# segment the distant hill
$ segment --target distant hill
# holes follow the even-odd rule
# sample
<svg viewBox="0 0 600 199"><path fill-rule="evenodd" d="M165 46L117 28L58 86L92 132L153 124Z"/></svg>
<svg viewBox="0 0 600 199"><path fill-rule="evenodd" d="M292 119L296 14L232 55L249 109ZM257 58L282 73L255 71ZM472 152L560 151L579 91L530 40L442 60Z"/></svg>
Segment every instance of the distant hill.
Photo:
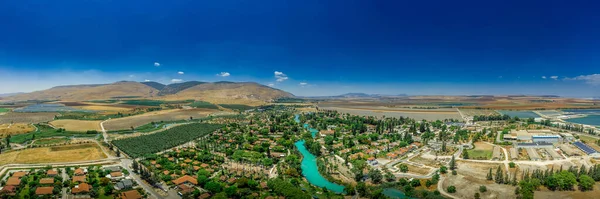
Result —
<svg viewBox="0 0 600 199"><path fill-rule="evenodd" d="M134 98L172 100L185 100L192 99L206 101L217 104L239 104L258 105L273 101L280 98L289 98L295 96L287 92L252 82L216 82L212 83L195 81L172 84L166 85L155 82L131 82L123 81L110 84L88 85L78 85L58 86L45 90L28 93L19 94L3 98L4 100L15 101L38 100L86 101L93 100L99 100L115 98L121 98L124 96L137 96Z"/></svg>
<svg viewBox="0 0 600 199"><path fill-rule="evenodd" d="M205 83L206 82L192 81L187 81L189 82L176 83L167 85L163 88L160 90L159 95L162 96L173 94L175 94L181 91L195 86L201 84Z"/></svg>
<svg viewBox="0 0 600 199"><path fill-rule="evenodd" d="M141 82L141 83L156 89L159 90L161 90L165 88L167 86L165 85L157 82L153 82L151 81L149 82Z"/></svg>
<svg viewBox="0 0 600 199"><path fill-rule="evenodd" d="M0 94L0 98L4 97L8 97L16 95L23 94L23 92L18 92L16 93L4 93Z"/></svg>
<svg viewBox="0 0 600 199"><path fill-rule="evenodd" d="M92 85L80 85L58 86L46 90L38 91L16 95L4 98L6 100L20 101L29 100L52 100L75 101L84 101L98 99L108 99L121 96L129 96L152 97L157 95L158 90L147 85L136 82L121 81L110 84Z"/></svg>
<svg viewBox="0 0 600 199"><path fill-rule="evenodd" d="M213 83L202 83L182 90L174 94L164 96L165 99L174 99L178 100L187 99L197 99L218 104L255 104L259 102L270 102L280 98L284 98L295 97L292 94L278 89L251 82L217 82Z"/></svg>

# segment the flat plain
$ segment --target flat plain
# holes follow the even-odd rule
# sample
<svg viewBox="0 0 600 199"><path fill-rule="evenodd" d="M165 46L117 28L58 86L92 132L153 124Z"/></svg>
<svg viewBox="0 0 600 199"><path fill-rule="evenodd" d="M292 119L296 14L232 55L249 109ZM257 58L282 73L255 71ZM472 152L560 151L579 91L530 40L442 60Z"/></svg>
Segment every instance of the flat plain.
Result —
<svg viewBox="0 0 600 199"><path fill-rule="evenodd" d="M131 126L136 127L153 122L166 121L172 121L179 120L190 119L190 117L197 118L205 117L212 113L218 112L218 110L212 109L176 109L172 110L167 110L150 112L144 114L121 118L108 120L104 124L105 130L118 130L129 129Z"/></svg>
<svg viewBox="0 0 600 199"><path fill-rule="evenodd" d="M0 115L0 124L19 123L32 123L47 122L53 120L55 115L59 113L49 112L25 113L13 112L10 112L3 115Z"/></svg>
<svg viewBox="0 0 600 199"><path fill-rule="evenodd" d="M32 148L4 153L0 155L0 165L13 164L27 164L44 163L67 162L95 160L103 159L107 157L102 151L96 143L89 143L87 144L83 144L59 146L50 147Z"/></svg>
<svg viewBox="0 0 600 199"><path fill-rule="evenodd" d="M77 120L67 119L64 119L60 120L55 120L49 123L52 125L57 128L63 128L69 131L86 132L84 131L92 130L101 131L100 122L102 121L88 120Z"/></svg>
<svg viewBox="0 0 600 199"><path fill-rule="evenodd" d="M14 124L0 124L0 138L3 138L9 135L14 135L27 133L35 130L35 129L32 125L24 123L16 123Z"/></svg>

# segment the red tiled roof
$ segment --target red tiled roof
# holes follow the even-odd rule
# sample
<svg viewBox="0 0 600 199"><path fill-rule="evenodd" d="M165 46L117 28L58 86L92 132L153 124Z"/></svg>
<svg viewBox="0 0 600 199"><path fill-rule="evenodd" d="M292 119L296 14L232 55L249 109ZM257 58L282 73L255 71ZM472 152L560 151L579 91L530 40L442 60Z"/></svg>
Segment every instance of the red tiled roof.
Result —
<svg viewBox="0 0 600 199"><path fill-rule="evenodd" d="M85 182L86 178L86 176L73 176L72 181L75 182Z"/></svg>
<svg viewBox="0 0 600 199"><path fill-rule="evenodd" d="M111 172L110 175L112 177L122 177L123 175L123 173L121 172Z"/></svg>
<svg viewBox="0 0 600 199"><path fill-rule="evenodd" d="M54 187L37 187L35 191L35 194L38 195L45 195L52 194Z"/></svg>
<svg viewBox="0 0 600 199"><path fill-rule="evenodd" d="M4 186L0 191L0 193L10 194L14 194L16 192L16 188L18 187L15 186Z"/></svg>
<svg viewBox="0 0 600 199"><path fill-rule="evenodd" d="M47 171L47 175L56 175L59 173L55 170L51 170L53 169Z"/></svg>
<svg viewBox="0 0 600 199"><path fill-rule="evenodd" d="M74 173L76 175L84 175L85 174L83 169L81 168L79 168L75 170Z"/></svg>
<svg viewBox="0 0 600 199"><path fill-rule="evenodd" d="M121 199L141 199L142 197L138 191L136 190L129 190L131 191L122 192L118 197Z"/></svg>
<svg viewBox="0 0 600 199"><path fill-rule="evenodd" d="M20 171L22 172L17 172L13 173L12 177L19 177L19 178L24 176L28 174L25 172Z"/></svg>
<svg viewBox="0 0 600 199"><path fill-rule="evenodd" d="M54 182L54 178L43 178L41 179L40 179L39 183L42 184L53 184Z"/></svg>
<svg viewBox="0 0 600 199"><path fill-rule="evenodd" d="M12 177L8 178L8 179L6 183L6 185L11 186L19 186L21 181L18 177Z"/></svg>
<svg viewBox="0 0 600 199"><path fill-rule="evenodd" d="M184 184L179 184L181 185L178 185L179 190L180 188L180 193L184 194L193 192L194 190L194 188Z"/></svg>
<svg viewBox="0 0 600 199"><path fill-rule="evenodd" d="M210 196L210 193L204 193L197 198L199 199L205 199L210 198L211 194Z"/></svg>
<svg viewBox="0 0 600 199"><path fill-rule="evenodd" d="M82 184L76 185L76 186L72 188L72 192L73 194L80 193L86 193L90 191L91 186L89 184L85 183L80 183Z"/></svg>
<svg viewBox="0 0 600 199"><path fill-rule="evenodd" d="M177 185L182 184L186 182L192 183L192 184L196 185L198 184L197 179L194 178L190 176L186 175L184 176L183 176L177 179L172 181L173 183Z"/></svg>

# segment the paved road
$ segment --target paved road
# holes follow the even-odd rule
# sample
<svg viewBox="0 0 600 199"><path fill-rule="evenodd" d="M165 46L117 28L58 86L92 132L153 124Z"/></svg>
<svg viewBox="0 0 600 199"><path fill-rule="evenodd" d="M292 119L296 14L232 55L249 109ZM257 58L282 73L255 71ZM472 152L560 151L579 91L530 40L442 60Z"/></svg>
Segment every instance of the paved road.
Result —
<svg viewBox="0 0 600 199"><path fill-rule="evenodd" d="M68 176L64 168L62 168L61 170L60 168L61 175L63 179L63 182L68 181ZM68 198L67 195L67 189L68 188L64 187L62 189L62 199L66 199Z"/></svg>
<svg viewBox="0 0 600 199"><path fill-rule="evenodd" d="M132 160L123 158L124 159L121 159L120 165L124 168L129 172L131 177L137 182L137 184L141 186L155 198L157 199L161 199L165 197L163 197L155 191L154 191L153 187L147 184L136 174L134 172L130 167L131 164L132 166Z"/></svg>

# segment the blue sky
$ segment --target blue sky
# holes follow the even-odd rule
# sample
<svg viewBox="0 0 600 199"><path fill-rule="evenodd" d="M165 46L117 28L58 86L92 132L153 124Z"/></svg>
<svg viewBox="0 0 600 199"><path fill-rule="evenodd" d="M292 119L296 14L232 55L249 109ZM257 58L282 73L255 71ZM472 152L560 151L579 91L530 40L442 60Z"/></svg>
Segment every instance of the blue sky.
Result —
<svg viewBox="0 0 600 199"><path fill-rule="evenodd" d="M125 1L94 0L32 1L0 1L0 14L0 93L38 90L64 84L106 83L122 80L141 81L150 80L165 83L194 80L209 81L252 81L289 91L297 95L332 95L350 92L397 94L552 94L567 96L600 96L600 70L600 16L596 9L600 4L594 1L569 2L565 1L464 1L460 3L442 0L405 2L397 1L312 0L292 1L270 0L257 1L239 0L204 1Z"/></svg>

